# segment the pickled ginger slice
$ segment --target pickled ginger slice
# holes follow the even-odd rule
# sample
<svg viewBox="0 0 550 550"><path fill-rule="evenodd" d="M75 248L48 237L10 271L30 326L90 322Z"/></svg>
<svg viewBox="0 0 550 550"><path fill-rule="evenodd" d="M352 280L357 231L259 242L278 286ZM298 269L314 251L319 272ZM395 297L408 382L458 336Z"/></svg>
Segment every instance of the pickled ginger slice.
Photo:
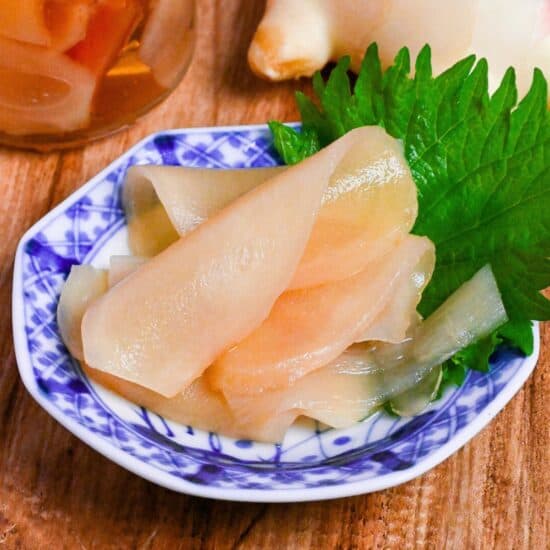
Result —
<svg viewBox="0 0 550 550"><path fill-rule="evenodd" d="M261 433L261 426L268 426L272 418L307 416L335 428L348 427L362 420L373 412L373 407L368 404L369 391L368 378L352 371L348 372L346 363L335 363L321 368L304 376L288 387L278 390L267 391L261 394L235 395L229 401L229 405L235 416L245 425L255 425L256 434Z"/></svg>
<svg viewBox="0 0 550 550"><path fill-rule="evenodd" d="M144 386L168 397L174 396L201 374L219 355L251 333L268 315L275 301L288 285L306 245L332 169L352 145L364 137L364 129L358 129L348 134L317 154L269 180L263 185L244 195L186 236L173 244L116 285L90 307L84 316L82 328L85 361L92 367Z"/></svg>
<svg viewBox="0 0 550 550"><path fill-rule="evenodd" d="M232 412L222 394L210 388L204 376L198 378L176 396L168 398L138 385L90 367L82 362L81 367L89 377L114 392L127 399L169 419L204 430L219 432L225 435L240 438L250 438L262 441L280 441L298 414L289 411L285 411L260 422L252 421L245 424L234 417ZM69 276L63 287L57 313L59 330L66 346L75 358L83 361L81 327L83 314L93 300L104 294L110 286L117 283L139 267L146 259L129 256L111 256L109 270L97 269L89 265L81 265L73 266Z"/></svg>
<svg viewBox="0 0 550 550"><path fill-rule="evenodd" d="M323 204L303 257L289 288L305 288L348 277L357 273L371 261L397 244L411 229L417 214L416 188L399 142L378 127L366 127L361 130L363 138L350 149L335 169L323 197ZM124 189L124 203L128 221L130 245L133 253L140 255L154 255L177 238L176 233L183 235L244 193L263 182L276 168L240 170L222 170L152 166L138 166L129 169Z"/></svg>
<svg viewBox="0 0 550 550"><path fill-rule="evenodd" d="M331 427L347 427L364 419L371 411L364 407L366 392L358 382L357 378L335 368L324 368L303 378L290 388L277 392L268 392L264 397L244 397L231 409L221 393L213 390L204 376L199 377L182 392L172 398L168 398L135 384L89 367L83 363L82 368L91 379L128 400L166 418L195 428L218 433L225 436L274 443L281 442L290 427L298 417L304 415L318 420Z"/></svg>
<svg viewBox="0 0 550 550"><path fill-rule="evenodd" d="M22 2L18 0L1 0L0 5L0 35L21 42L54 49L61 52L66 50L84 38L88 22L93 11L94 0L73 0L69 2L65 0L26 0Z"/></svg>
<svg viewBox="0 0 550 550"><path fill-rule="evenodd" d="M51 39L50 35L45 23L45 0L28 0L24 3L19 0L3 0L0 4L0 35L4 37L35 45L45 46L49 46Z"/></svg>
<svg viewBox="0 0 550 550"><path fill-rule="evenodd" d="M424 290L431 278L435 265L435 248L432 247L423 254L407 279L397 286L394 293L389 302L376 319L359 337L357 341L361 342L373 340L394 343L398 343L404 340L411 328L415 327L421 319L416 310Z"/></svg>
<svg viewBox="0 0 550 550"><path fill-rule="evenodd" d="M368 327L378 334L373 324L401 286L407 285L410 278L417 276L417 266L422 264L427 254L432 261L426 261L427 271L424 278L429 278L433 267L433 244L427 238L408 235L388 254L373 262L357 275L344 280L308 289L286 292L278 299L266 320L242 341L215 361L209 372L213 386L222 391L231 402L232 395L253 394L286 387L308 373L332 361L361 336L367 334ZM410 310L402 313L408 320L411 316Z"/></svg>
<svg viewBox="0 0 550 550"><path fill-rule="evenodd" d="M232 395L229 404L235 415L243 421L260 423L285 411L291 411L317 419L330 426L342 428L347 427L366 417L389 399L395 400L395 405L404 414L416 414L429 404L441 380L441 364L459 350L485 336L506 321L506 313L491 269L487 266L461 287L425 321L420 323L411 339L401 344L354 345L330 364L305 376L286 388L278 391L268 391L255 395Z"/></svg>
<svg viewBox="0 0 550 550"><path fill-rule="evenodd" d="M134 403L145 407L158 414L175 421L199 429L223 433L224 435L241 437L240 433L236 430L237 422L222 395L211 390L208 386L203 377L199 377L182 392L171 398L167 398L143 387L90 367L83 363L82 367L85 373L94 381Z"/></svg>
<svg viewBox="0 0 550 550"><path fill-rule="evenodd" d="M90 304L105 293L108 287L107 274L105 270L95 268L89 265L73 265L68 277L63 286L57 310L57 322L61 337L67 348L76 359L83 360L81 329L82 318Z"/></svg>
<svg viewBox="0 0 550 550"><path fill-rule="evenodd" d="M417 190L407 163L404 157L401 144L379 127L372 126L365 129L364 139L351 148L337 166L330 179L330 184L323 198L323 204L304 255L289 288L305 288L348 277L360 271L371 261L391 249L411 230L417 215Z"/></svg>
<svg viewBox="0 0 550 550"><path fill-rule="evenodd" d="M109 270L99 269L87 264L72 266L70 273L62 288L57 310L57 322L61 337L70 353L79 360L83 360L83 352L81 326L84 313L92 302L101 296L111 287L134 271L147 260L146 259L132 256L111 256Z"/></svg>
<svg viewBox="0 0 550 550"><path fill-rule="evenodd" d="M190 62L193 49L194 31L192 24L194 17L194 2L190 0L152 0L151 9L143 33L139 50L139 55L142 61L149 66L156 81L162 87L169 88L175 85Z"/></svg>
<svg viewBox="0 0 550 550"><path fill-rule="evenodd" d="M292 411L284 411L279 414L275 414L259 422L253 419L246 423L233 414L222 394L213 390L209 385L204 376L199 377L180 393L173 397L168 398L138 385L82 364L82 368L89 378L126 399L170 420L199 429L235 438L269 442L281 442L286 432L298 415Z"/></svg>
<svg viewBox="0 0 550 550"><path fill-rule="evenodd" d="M133 166L128 170L123 190L123 204L127 220L130 248L134 254L142 256L153 256L190 231L236 199L284 169L279 167L244 169L206 169L175 166Z"/></svg>
<svg viewBox="0 0 550 550"><path fill-rule="evenodd" d="M342 370L355 373L358 382L369 388L369 393L365 397L367 407L375 407L414 388L423 380L429 386L432 371L460 350L486 336L507 321L506 311L490 266L485 266L451 295L438 309L425 320L419 323L408 340L399 344L389 344L385 343L355 346L336 360ZM438 383L438 377L435 373L433 382Z"/></svg>
<svg viewBox="0 0 550 550"><path fill-rule="evenodd" d="M88 24L84 38L70 49L67 54L78 63L86 67L96 76L102 76L115 63L124 46L143 17L143 9L139 0L102 0L97 6Z"/></svg>
<svg viewBox="0 0 550 550"><path fill-rule="evenodd" d="M122 255L115 255L110 257L108 275L108 286L109 289L135 271L147 261L147 258L138 256Z"/></svg>
<svg viewBox="0 0 550 550"><path fill-rule="evenodd" d="M89 120L92 99L96 83L94 76L86 69L62 54L39 47L14 41L0 37L0 83L0 129L11 134L47 133L76 130L86 125Z"/></svg>

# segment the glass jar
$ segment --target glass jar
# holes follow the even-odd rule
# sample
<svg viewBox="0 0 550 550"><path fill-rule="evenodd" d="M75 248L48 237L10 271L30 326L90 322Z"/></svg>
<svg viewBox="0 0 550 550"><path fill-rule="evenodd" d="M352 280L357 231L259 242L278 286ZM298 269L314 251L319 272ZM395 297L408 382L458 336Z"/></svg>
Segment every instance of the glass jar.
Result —
<svg viewBox="0 0 550 550"><path fill-rule="evenodd" d="M104 136L130 124L167 96L179 82L189 66L194 45L194 0L0 0L0 144L44 150L78 145Z"/></svg>

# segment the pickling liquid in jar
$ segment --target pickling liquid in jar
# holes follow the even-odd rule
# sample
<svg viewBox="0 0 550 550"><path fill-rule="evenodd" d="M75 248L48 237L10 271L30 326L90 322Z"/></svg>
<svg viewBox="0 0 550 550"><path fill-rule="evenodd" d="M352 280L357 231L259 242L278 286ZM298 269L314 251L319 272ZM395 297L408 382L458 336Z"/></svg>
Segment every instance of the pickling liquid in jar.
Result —
<svg viewBox="0 0 550 550"><path fill-rule="evenodd" d="M43 150L75 146L104 136L129 125L168 95L180 81L190 62L194 44L194 0L0 0L0 144Z"/></svg>

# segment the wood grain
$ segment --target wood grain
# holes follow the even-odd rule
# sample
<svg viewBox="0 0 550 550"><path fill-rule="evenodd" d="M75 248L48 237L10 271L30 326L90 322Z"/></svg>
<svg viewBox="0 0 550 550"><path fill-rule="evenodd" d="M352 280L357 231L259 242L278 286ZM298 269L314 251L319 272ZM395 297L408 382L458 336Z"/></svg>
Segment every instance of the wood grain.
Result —
<svg viewBox="0 0 550 550"><path fill-rule="evenodd" d="M236 504L193 498L163 490L117 467L79 441L42 411L25 391L17 373L11 335L10 301L13 258L17 242L28 227L144 135L163 128L264 122L270 118L297 119L293 98L295 88L309 89L309 82L269 85L253 77L246 65L246 48L263 9L263 3L240 0L199 0L199 37L195 58L188 76L169 99L130 130L87 147L60 154L41 155L0 149L0 429L0 547L31 549L66 549L313 548L365 548L540 549L549 547L550 444L550 325L543 328L542 354L537 369L520 392L488 428L447 461L419 479L393 489L370 495L327 502L290 505Z"/></svg>

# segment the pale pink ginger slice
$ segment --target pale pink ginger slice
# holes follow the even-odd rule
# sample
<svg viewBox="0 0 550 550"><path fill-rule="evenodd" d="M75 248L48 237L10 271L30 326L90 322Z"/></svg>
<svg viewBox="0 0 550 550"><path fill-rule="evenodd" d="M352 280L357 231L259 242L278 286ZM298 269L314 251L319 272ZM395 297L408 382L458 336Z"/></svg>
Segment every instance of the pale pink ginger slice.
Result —
<svg viewBox="0 0 550 550"><path fill-rule="evenodd" d="M272 410L273 414L267 418L256 419L253 414L246 422L234 414L221 392L216 391L211 388L205 376L199 377L180 393L170 398L165 397L146 388L82 364L82 368L89 378L122 397L168 419L194 428L217 433L223 436L274 443L282 441L286 432L298 416L295 410Z"/></svg>
<svg viewBox="0 0 550 550"><path fill-rule="evenodd" d="M138 385L89 367L82 362L82 368L90 378L131 401L181 423L192 425L196 428L220 432L237 437L246 437L249 431L240 429L222 394L210 389L203 377L198 378L181 393L172 398L168 398ZM92 302L104 294L109 287L113 286L140 267L146 260L142 258L130 256L111 256L109 270L95 268L90 265L79 265L73 266L62 290L57 312L58 326L64 343L74 357L81 361L83 360L81 327L83 315Z"/></svg>
<svg viewBox="0 0 550 550"><path fill-rule="evenodd" d="M364 138L365 130L359 129L348 134L330 146L243 196L120 282L89 308L84 317L82 328L85 361L92 367L144 386L168 397L176 395L196 378L222 353L251 333L268 315L276 300L288 285L305 248L332 170L351 146Z"/></svg>
<svg viewBox="0 0 550 550"><path fill-rule="evenodd" d="M377 317L375 321L358 337L357 341L360 342L376 340L391 343L398 343L407 338L410 330L416 326L421 318L416 309L421 299L424 290L431 278L435 265L435 248L431 247L420 259L405 282L395 288L395 292L390 301Z"/></svg>
<svg viewBox="0 0 550 550"><path fill-rule="evenodd" d="M199 377L180 393L170 398L165 397L146 388L99 370L93 369L82 363L83 370L91 379L128 400L132 402L145 407L156 413L174 421L199 429L220 433L227 436L242 437L248 435L239 429L239 423L234 417L222 394L211 389L203 377Z"/></svg>
<svg viewBox="0 0 550 550"><path fill-rule="evenodd" d="M323 197L323 204L304 254L290 287L303 288L345 278L358 272L373 259L387 251L408 233L415 221L417 210L416 188L403 155L400 143L378 127L366 127L361 130L362 138L346 154L335 169ZM140 255L154 255L182 235L191 230L243 194L264 182L277 168L230 170L201 169L184 167L136 166L129 169L124 190L124 203L128 221L130 245L133 253Z"/></svg>
<svg viewBox="0 0 550 550"><path fill-rule="evenodd" d="M217 432L233 437L257 439L264 441L280 441L295 417L294 413L286 411L261 423L255 422L244 424L234 417L223 395L209 386L204 376L199 377L181 392L173 397L168 398L141 386L99 370L93 369L83 362L82 339L81 327L83 315L92 302L104 294L108 288L115 285L141 266L147 259L130 256L111 256L109 270L99 269L89 265L79 265L73 266L62 290L57 312L58 327L63 340L72 355L81 362L81 366L87 375L95 381L132 402L143 406L172 420L200 429Z"/></svg>
<svg viewBox="0 0 550 550"><path fill-rule="evenodd" d="M218 432L228 436L271 442L281 442L288 429L298 416L304 415L336 428L346 427L360 421L371 412L372 391L367 378L357 376L369 373L364 364L365 351L359 346L354 346L330 364L303 377L287 388L255 395L232 396L231 409L222 393L211 388L204 374L176 396L168 398L143 387L82 364L84 370L92 379L129 400L175 421L205 430ZM111 287L141 266L146 259L129 256L112 256L108 272L88 265L74 266L63 288L58 310L58 324L65 343L75 357L82 360L81 323L83 313L91 303L107 290L107 279Z"/></svg>
<svg viewBox="0 0 550 550"><path fill-rule="evenodd" d="M268 318L241 342L217 359L209 371L209 376L213 387L222 391L228 399L245 394L258 394L266 391L285 388L307 374L329 363L365 333L369 326L374 330L373 325L401 287L408 284L409 278L417 276L419 264L423 265L425 255L433 256L433 244L426 238L408 235L386 255L373 261L360 273L347 279L312 288L286 292L277 300ZM429 279L434 262L427 261L425 278ZM407 319L411 319L411 310L403 310L402 315ZM408 303L409 308L415 309L416 304Z"/></svg>
<svg viewBox="0 0 550 550"><path fill-rule="evenodd" d="M239 197L285 169L281 167L242 169L207 169L178 166L161 166L147 165L129 167L123 190L123 202L127 220L130 249L134 254L144 256L153 256L221 210Z"/></svg>
<svg viewBox="0 0 550 550"><path fill-rule="evenodd" d="M233 395L229 397L228 402L235 418L250 429L254 427L254 438L262 440L281 441L291 424L300 416L306 416L334 428L345 428L353 425L367 417L373 410L369 398L372 391L367 378L358 372L350 371L346 361L336 362L316 370L304 376L291 385L279 390L266 391L262 393Z"/></svg>
<svg viewBox="0 0 550 550"><path fill-rule="evenodd" d="M60 52L67 50L85 37L88 22L94 10L95 0L1 0L0 5L0 36L26 43L53 49Z"/></svg>
<svg viewBox="0 0 550 550"><path fill-rule="evenodd" d="M359 272L373 260L390 250L412 229L417 215L417 190L407 163L404 157L400 142L390 136L379 126L365 127L364 138L350 149L342 159L331 176L329 186L323 197L323 203L305 252L289 288L293 289L310 287L332 281L343 279Z"/></svg>
<svg viewBox="0 0 550 550"><path fill-rule="evenodd" d="M0 37L0 83L0 128L5 132L13 134L44 133L71 131L85 126L89 120L92 100L96 82L94 76L85 68L58 52Z"/></svg>
<svg viewBox="0 0 550 550"><path fill-rule="evenodd" d="M354 373L347 372L343 364L325 367L309 374L287 389L254 396L237 397L230 406L221 392L213 390L208 383L208 377L203 375L174 397L168 398L138 385L82 364L83 370L91 379L128 400L144 407L166 418L185 425L231 437L273 443L281 442L289 428L299 416L306 416L320 421L329 426L339 428L349 427L365 418L373 410L369 405L370 389L368 383Z"/></svg>
<svg viewBox="0 0 550 550"><path fill-rule="evenodd" d="M337 428L344 428L361 420L386 401L415 387L420 391L418 384L433 367L475 339L489 333L507 318L490 267L485 267L446 301L433 315L417 327L411 339L400 345L354 345L328 365L305 376L285 389L253 395L233 395L230 405L209 384L208 375L200 377L178 396L168 399L145 389L102 372L83 367L89 376L125 397L147 407L168 418L203 429L237 437L274 442L279 442L298 415L305 415ZM87 274L74 269L73 277L86 279ZM472 310L472 302L478 306Z"/></svg>
<svg viewBox="0 0 550 550"><path fill-rule="evenodd" d="M63 286L57 310L57 322L61 337L67 348L74 357L80 360L84 358L82 345L81 326L83 315L92 302L104 294L108 288L107 271L95 268L90 265L74 265L71 269L68 277Z"/></svg>
<svg viewBox="0 0 550 550"><path fill-rule="evenodd" d="M146 258L124 255L110 257L109 270L97 268L89 264L73 265L67 279L63 285L57 309L57 324L62 338L67 348L73 356L79 360L83 360L83 351L81 327L84 314L93 301L104 295L107 290L136 270L145 262Z"/></svg>

